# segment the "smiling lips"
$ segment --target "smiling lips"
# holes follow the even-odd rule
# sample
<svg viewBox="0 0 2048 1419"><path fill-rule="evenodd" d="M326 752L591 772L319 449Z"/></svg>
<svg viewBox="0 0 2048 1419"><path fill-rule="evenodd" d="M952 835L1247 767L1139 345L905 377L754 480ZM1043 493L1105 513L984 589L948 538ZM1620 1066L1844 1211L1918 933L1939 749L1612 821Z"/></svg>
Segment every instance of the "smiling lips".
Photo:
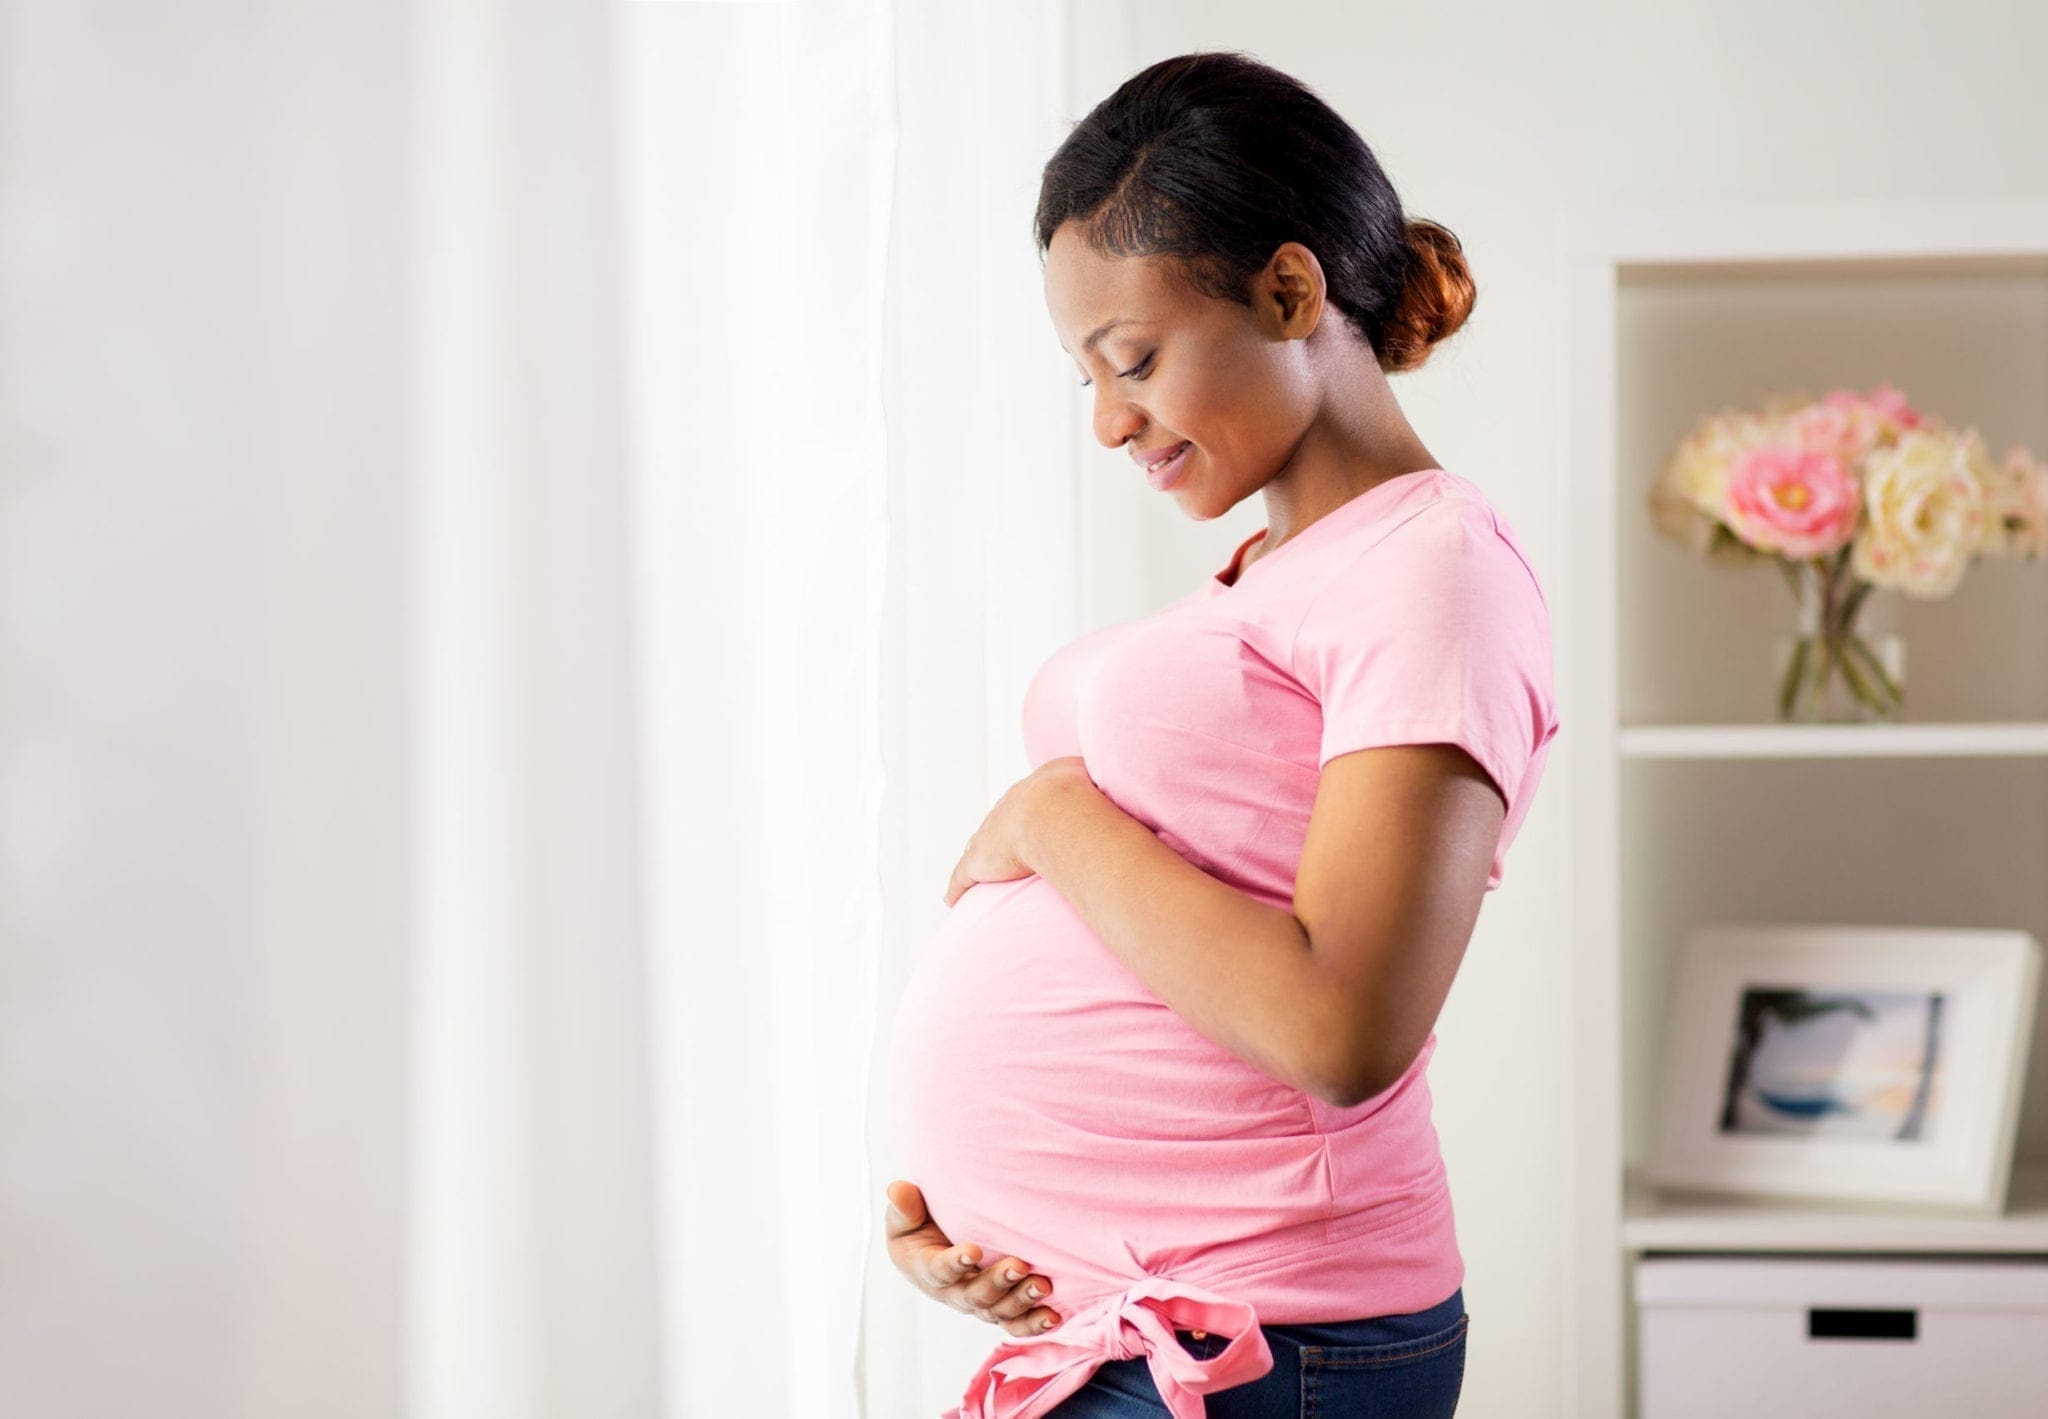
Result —
<svg viewBox="0 0 2048 1419"><path fill-rule="evenodd" d="M1146 472L1156 468L1187 446L1189 441L1184 440L1165 448L1146 451L1132 449L1131 456Z"/></svg>
<svg viewBox="0 0 2048 1419"><path fill-rule="evenodd" d="M1184 442L1163 457L1144 465L1145 476L1149 484L1156 490L1164 492L1179 482L1192 455L1192 444Z"/></svg>

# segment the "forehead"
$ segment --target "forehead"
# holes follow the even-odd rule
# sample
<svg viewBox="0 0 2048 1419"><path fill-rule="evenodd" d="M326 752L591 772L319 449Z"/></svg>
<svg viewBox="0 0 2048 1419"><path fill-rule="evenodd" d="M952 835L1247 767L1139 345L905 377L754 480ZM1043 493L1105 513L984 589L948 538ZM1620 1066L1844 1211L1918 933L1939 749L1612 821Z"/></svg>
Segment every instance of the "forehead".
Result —
<svg viewBox="0 0 2048 1419"><path fill-rule="evenodd" d="M1080 355L1084 341L1106 323L1117 319L1152 325L1170 318L1184 305L1186 296L1168 279L1160 258L1103 256L1076 233L1076 224L1070 222L1057 229L1047 250L1044 278L1047 307L1062 346L1071 355ZM1118 326L1101 337L1106 340L1132 329Z"/></svg>

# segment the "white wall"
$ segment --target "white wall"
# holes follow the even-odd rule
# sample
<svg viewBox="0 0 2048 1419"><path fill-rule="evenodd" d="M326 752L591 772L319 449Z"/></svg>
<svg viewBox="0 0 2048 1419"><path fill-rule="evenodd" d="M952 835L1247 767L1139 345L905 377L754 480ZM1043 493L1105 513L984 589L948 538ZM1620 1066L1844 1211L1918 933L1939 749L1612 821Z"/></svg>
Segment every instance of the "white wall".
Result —
<svg viewBox="0 0 2048 1419"><path fill-rule="evenodd" d="M0 1414L191 1417L396 1414L401 1398L403 1120L407 1048L404 547L401 373L364 355L396 300L404 179L397 100L366 130L350 87L401 37L395 0L319 8L265 27L246 2L208 0L167 8L11 0L0 13L0 1257ZM328 278L305 282L277 262L318 261Z"/></svg>
<svg viewBox="0 0 2048 1419"><path fill-rule="evenodd" d="M1421 437L1451 469L1479 483L1525 540L1554 611L1563 731L1500 890L1490 897L1441 1021L1431 1080L1457 1211L1473 1323L1463 1413L1535 1419L1566 1414L1568 1004L1562 984L1567 956L1572 710L1565 681L1572 608L1562 515L1570 470L1562 460L1562 270L1556 215L1580 203L2017 196L2048 193L2048 88L2040 83L2039 56L2048 50L2048 7L1989 0L1936 10L1893 0L1803 4L1732 0L1675 4L1247 4L1240 0L1126 0L1127 73L1173 53L1238 48L1305 81L1355 125L1383 164L1411 214L1444 222L1463 240L1480 292L1471 321L1421 369L1394 384ZM1206 575L1264 516L1255 499L1211 527L1182 521L1129 481L1097 476L1109 452L1084 445L1082 486L1090 544L1136 537L1147 584L1100 586L1085 609L1090 624L1142 613ZM1077 118L1122 76L1077 96ZM1097 54L1082 71L1099 75L1115 66Z"/></svg>

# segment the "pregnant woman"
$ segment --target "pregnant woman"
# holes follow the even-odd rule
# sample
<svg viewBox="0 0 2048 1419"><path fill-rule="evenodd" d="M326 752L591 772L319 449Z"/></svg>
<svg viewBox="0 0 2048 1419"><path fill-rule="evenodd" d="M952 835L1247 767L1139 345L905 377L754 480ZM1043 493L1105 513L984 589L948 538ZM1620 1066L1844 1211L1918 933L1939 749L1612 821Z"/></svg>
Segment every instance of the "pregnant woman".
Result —
<svg viewBox="0 0 2048 1419"><path fill-rule="evenodd" d="M1464 1372L1463 1266L1425 1078L1438 1013L1557 735L1547 603L1514 533L1474 484L1439 467L1399 408L1384 376L1418 366L1470 311L1474 289L1455 236L1409 219L1361 137L1299 82L1237 53L1198 53L1140 71L1078 124L1045 167L1036 224L1050 318L1093 393L1093 431L1190 517L1209 520L1260 493L1268 521L1209 579L1148 617L1081 635L1040 666L1022 704L1029 775L1007 791L971 838L946 890L949 912L902 998L889 1059L905 1176L889 1186L891 1258L923 1290L1006 1330L946 1419L1452 1415Z"/></svg>

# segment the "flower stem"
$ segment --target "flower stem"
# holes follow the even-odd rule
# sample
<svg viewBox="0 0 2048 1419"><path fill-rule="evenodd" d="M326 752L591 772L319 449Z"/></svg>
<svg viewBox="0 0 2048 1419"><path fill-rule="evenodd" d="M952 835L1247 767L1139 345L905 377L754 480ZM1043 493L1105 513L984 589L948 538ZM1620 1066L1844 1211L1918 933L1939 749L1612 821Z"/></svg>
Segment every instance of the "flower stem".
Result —
<svg viewBox="0 0 2048 1419"><path fill-rule="evenodd" d="M1882 714L1886 709L1883 695L1868 679L1852 653L1844 653L1839 658L1839 663L1846 681L1861 702L1875 712ZM1851 637L1849 645L1861 644L1856 638Z"/></svg>
<svg viewBox="0 0 2048 1419"><path fill-rule="evenodd" d="M1804 672L1811 645L1811 638L1801 635L1797 640L1781 685L1779 696L1780 718L1790 718Z"/></svg>
<svg viewBox="0 0 2048 1419"><path fill-rule="evenodd" d="M1903 704L1903 689L1891 676L1869 645L1859 635L1849 637L1848 647L1852 656L1860 656L1878 682L1884 702L1882 707L1889 711Z"/></svg>
<svg viewBox="0 0 2048 1419"><path fill-rule="evenodd" d="M1864 600L1875 585L1869 582L1859 582L1845 600L1840 615L1840 630L1846 633L1848 627L1852 624Z"/></svg>

